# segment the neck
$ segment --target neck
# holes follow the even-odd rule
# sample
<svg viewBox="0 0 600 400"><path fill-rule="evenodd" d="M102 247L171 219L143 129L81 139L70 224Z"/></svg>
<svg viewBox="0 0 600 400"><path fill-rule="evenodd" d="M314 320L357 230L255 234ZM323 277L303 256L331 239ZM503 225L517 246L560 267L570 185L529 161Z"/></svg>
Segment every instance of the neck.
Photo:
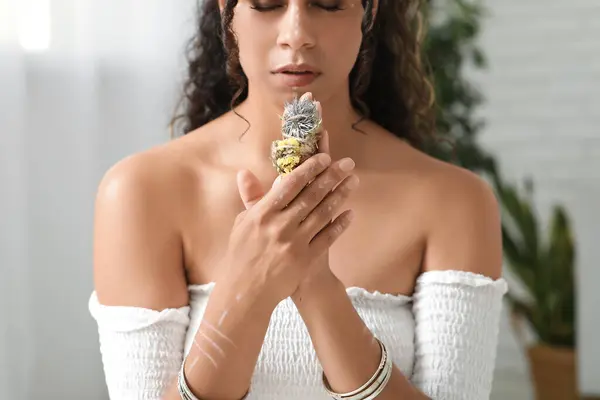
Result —
<svg viewBox="0 0 600 400"><path fill-rule="evenodd" d="M235 110L249 121L250 127L244 136L243 141L256 154L263 156L269 154L272 141L282 138L280 117L283 112L284 101L290 101L295 97L292 93L286 98L282 98L275 100L261 94L260 90L253 91L249 86L249 94L246 100ZM323 112L323 128L328 131L330 139L330 147L335 158L335 149L343 148L343 144L347 139L348 132L352 130L352 125L359 120L360 116L352 107L347 84L345 90L341 90L329 97L318 98L315 94L315 100L320 101ZM248 125L244 121L240 121L244 126L244 131ZM301 96L303 91L296 95Z"/></svg>

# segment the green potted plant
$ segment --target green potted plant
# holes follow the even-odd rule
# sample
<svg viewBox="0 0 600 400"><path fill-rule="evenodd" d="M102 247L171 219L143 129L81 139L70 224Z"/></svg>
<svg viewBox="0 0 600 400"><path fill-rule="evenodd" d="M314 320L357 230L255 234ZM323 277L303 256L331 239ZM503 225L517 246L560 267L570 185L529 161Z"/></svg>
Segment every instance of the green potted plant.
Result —
<svg viewBox="0 0 600 400"><path fill-rule="evenodd" d="M429 62L437 103L437 131L440 137L451 140L451 147L434 140L425 150L436 158L449 161L491 178L503 212L502 224L504 253L508 268L523 286L527 294L524 298L515 296L512 289L507 296L518 334L519 321L527 321L538 339L527 348L532 378L538 399L576 399L575 348L575 301L574 272L575 254L570 221L563 207L557 205L553 210L548 234L543 236L532 206L532 184L528 183L525 195L521 195L515 186L505 184L501 178L495 159L477 144L476 136L483 126L483 122L474 117L475 111L484 98L464 77L464 66L482 69L486 64L484 53L476 46L484 10L480 2L460 0L444 1L428 0L424 9L425 19L428 23L428 34L424 43L423 58Z"/></svg>
<svg viewBox="0 0 600 400"><path fill-rule="evenodd" d="M477 88L469 82L465 75L465 68L480 69L485 68L486 64L484 53L479 47L477 41L481 28L481 20L485 12L479 1L463 0L440 1L436 0L427 0L423 9L427 30L423 45L423 58L427 63L435 92L436 104L436 129L438 137L426 144L425 151L436 158L451 162L478 173L492 173L496 171L495 159L477 144L476 137L484 125L483 121L475 116L476 109L485 100Z"/></svg>
<svg viewBox="0 0 600 400"><path fill-rule="evenodd" d="M450 140L451 146L435 139L424 149L432 156L461 166L490 178L497 194L503 212L502 225L504 251L508 269L520 282L526 296L515 296L513 284L507 296L517 335L527 323L537 337L533 344L526 344L532 379L538 399L554 400L577 399L575 364L575 291L574 276L575 252L570 220L564 208L558 205L552 211L548 233L544 235L536 218L532 201L533 184L527 182L524 196L516 187L503 182L494 157L478 145L476 138L484 123L475 117L475 111L483 101L483 95L464 77L465 66L475 69L486 68L485 56L476 44L485 10L479 1L453 0L449 1L425 0L424 15L428 30L423 49L423 59L428 61L437 103L437 130L439 137Z"/></svg>
<svg viewBox="0 0 600 400"><path fill-rule="evenodd" d="M527 181L525 195L520 195L516 187L502 182L495 176L494 183L503 210L503 225L502 230L504 254L508 269L518 280L525 291L525 296L515 296L512 290L506 295L512 314L513 325L517 333L523 332L522 327L528 325L536 337L532 344L525 343L537 399L552 400L578 399L576 372L576 350L575 267L575 249L571 223L563 206L557 205L553 208L547 235L542 234L532 203L533 184Z"/></svg>

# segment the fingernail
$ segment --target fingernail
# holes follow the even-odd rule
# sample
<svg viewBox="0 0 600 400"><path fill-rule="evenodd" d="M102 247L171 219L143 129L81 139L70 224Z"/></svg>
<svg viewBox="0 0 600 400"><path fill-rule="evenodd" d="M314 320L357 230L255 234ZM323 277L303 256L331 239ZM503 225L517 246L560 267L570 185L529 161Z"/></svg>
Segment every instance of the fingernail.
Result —
<svg viewBox="0 0 600 400"><path fill-rule="evenodd" d="M351 209L347 214L346 216L347 220L348 223L352 221L354 218L354 213Z"/></svg>
<svg viewBox="0 0 600 400"><path fill-rule="evenodd" d="M351 190L355 189L358 187L359 183L359 178L355 175L354 175L349 178L348 177L347 187Z"/></svg>
<svg viewBox="0 0 600 400"><path fill-rule="evenodd" d="M354 161L350 158L345 158L340 162L339 167L342 171L347 172L351 171L355 166L355 165Z"/></svg>
<svg viewBox="0 0 600 400"><path fill-rule="evenodd" d="M321 153L324 154L320 157L322 157L322 161L323 165L329 165L331 162L331 157L326 153Z"/></svg>

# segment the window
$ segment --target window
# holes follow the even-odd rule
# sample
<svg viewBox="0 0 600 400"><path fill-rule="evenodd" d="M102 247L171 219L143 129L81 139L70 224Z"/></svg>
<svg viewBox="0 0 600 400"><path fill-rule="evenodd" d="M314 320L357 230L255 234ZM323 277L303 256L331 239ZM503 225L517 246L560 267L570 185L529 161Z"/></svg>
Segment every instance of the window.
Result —
<svg viewBox="0 0 600 400"><path fill-rule="evenodd" d="M18 39L21 46L26 52L35 52L47 50L50 46L51 34L51 0L8 0L15 9Z"/></svg>

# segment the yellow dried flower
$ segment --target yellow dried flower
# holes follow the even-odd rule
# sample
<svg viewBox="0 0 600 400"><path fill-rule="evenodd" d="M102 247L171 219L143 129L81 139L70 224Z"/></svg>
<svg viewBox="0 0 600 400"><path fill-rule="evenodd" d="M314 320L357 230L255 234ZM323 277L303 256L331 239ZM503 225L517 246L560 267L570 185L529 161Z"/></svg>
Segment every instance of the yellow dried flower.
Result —
<svg viewBox="0 0 600 400"><path fill-rule="evenodd" d="M316 102L312 100L311 95L305 94L299 99L295 99L290 103L285 104L282 119L282 134L284 139L272 142L271 155L274 165L280 175L285 175L289 173L307 159L317 153L318 149L318 143L322 120Z"/></svg>

